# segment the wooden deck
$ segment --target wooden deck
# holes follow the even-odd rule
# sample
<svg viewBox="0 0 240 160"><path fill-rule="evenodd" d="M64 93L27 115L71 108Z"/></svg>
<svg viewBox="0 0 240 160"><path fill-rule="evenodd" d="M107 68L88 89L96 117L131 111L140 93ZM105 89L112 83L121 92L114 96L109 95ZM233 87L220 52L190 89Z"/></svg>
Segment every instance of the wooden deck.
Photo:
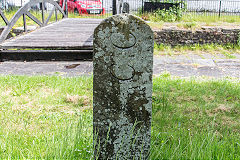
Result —
<svg viewBox="0 0 240 160"><path fill-rule="evenodd" d="M50 50L48 49L61 50L81 50L92 49L93 43L93 33L95 28L103 19L85 19L71 18L67 18L62 20L44 27L38 29L30 33L20 36L11 39L4 42L0 45L2 49L43 49Z"/></svg>

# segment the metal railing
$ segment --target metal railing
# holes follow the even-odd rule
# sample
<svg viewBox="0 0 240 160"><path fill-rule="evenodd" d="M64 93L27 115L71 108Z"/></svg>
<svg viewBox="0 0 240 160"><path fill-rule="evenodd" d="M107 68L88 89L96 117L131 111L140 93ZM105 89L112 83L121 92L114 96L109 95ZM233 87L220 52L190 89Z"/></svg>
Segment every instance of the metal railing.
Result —
<svg viewBox="0 0 240 160"><path fill-rule="evenodd" d="M2 11L0 9L0 15L6 25L10 24L9 23L8 19L6 17Z"/></svg>
<svg viewBox="0 0 240 160"><path fill-rule="evenodd" d="M78 15L74 17L79 17L101 18L105 18L114 14L122 13L123 5L124 4L129 12L132 14L140 14L144 12L145 2L155 2L173 3L180 2L182 8L185 8L185 13L197 14L201 14L206 13L206 15L212 15L216 16L227 15L240 15L240 0L68 0L68 5L66 5L69 13L72 12ZM94 6L101 6L100 8L92 7ZM11 0L1 0L5 2ZM54 0L59 2L62 0ZM3 3L3 5L5 4L7 3ZM4 6L1 7L4 8Z"/></svg>
<svg viewBox="0 0 240 160"><path fill-rule="evenodd" d="M41 26L39 27L45 26L48 24L50 19L53 15L55 12L55 20L58 21L58 13L59 11L62 15L62 18L66 18L67 16L66 12L67 14L66 0L64 0L64 2L62 6L62 9L59 5L59 4L52 0L31 0L31 1L27 3L17 11L11 19L9 22L6 17L0 9L0 14L6 25L0 36L0 43L4 41L5 40L12 29L13 27L21 17L23 17L23 21L24 31L25 33L27 30L27 25L26 16L28 17L38 25ZM42 7L40 7L41 11L41 21L30 12L28 11L30 10L32 6L36 6L37 4L41 4ZM53 6L47 18L45 20L45 3L48 3L52 5Z"/></svg>
<svg viewBox="0 0 240 160"><path fill-rule="evenodd" d="M205 13L211 15L216 15L220 17L222 14L227 15L239 15L240 13L240 1L219 0L187 0L186 3L187 4L186 7L187 12L190 12L194 14L198 14Z"/></svg>

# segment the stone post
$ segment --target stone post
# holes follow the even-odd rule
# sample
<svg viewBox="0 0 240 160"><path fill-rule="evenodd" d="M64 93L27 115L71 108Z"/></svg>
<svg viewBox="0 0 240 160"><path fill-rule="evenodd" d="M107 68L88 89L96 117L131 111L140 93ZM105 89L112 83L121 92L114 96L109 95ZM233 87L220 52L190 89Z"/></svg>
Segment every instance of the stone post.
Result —
<svg viewBox="0 0 240 160"><path fill-rule="evenodd" d="M120 15L116 15L104 20L95 30L94 35L94 52L93 63L94 67L93 76L93 121L94 135L95 159L108 160L128 160L149 159L150 150L151 128L152 100L152 82L153 60L153 48L154 44L153 37L153 33L150 27L142 20L136 16L125 14Z"/></svg>

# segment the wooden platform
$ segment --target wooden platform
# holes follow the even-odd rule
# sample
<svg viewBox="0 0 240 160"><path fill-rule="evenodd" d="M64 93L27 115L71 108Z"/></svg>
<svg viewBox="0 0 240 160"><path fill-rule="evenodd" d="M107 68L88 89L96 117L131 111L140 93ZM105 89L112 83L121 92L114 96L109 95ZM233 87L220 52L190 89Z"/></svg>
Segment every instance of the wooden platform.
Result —
<svg viewBox="0 0 240 160"><path fill-rule="evenodd" d="M92 49L93 43L93 34L94 30L98 24L103 20L101 19L89 19L71 18L67 18L62 20L44 27L38 29L30 33L20 36L14 38L6 41L0 45L1 49L43 49L48 50L52 49L57 50L81 50Z"/></svg>

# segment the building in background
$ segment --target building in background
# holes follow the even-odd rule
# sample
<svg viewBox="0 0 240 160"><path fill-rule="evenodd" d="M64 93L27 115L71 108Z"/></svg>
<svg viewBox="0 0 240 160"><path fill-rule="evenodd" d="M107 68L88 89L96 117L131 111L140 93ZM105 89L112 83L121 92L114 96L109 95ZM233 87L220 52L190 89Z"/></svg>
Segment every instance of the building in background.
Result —
<svg viewBox="0 0 240 160"><path fill-rule="evenodd" d="M1 8L10 9L8 8L15 7L20 7L24 5L25 4L31 0L0 0Z"/></svg>
<svg viewBox="0 0 240 160"><path fill-rule="evenodd" d="M17 7L18 8L23 6L30 1L32 0L0 0L0 5L1 9L9 9ZM45 8L49 9L53 8L51 6L47 5L46 4ZM36 6L39 8L40 5ZM53 0L56 1L58 2L58 0Z"/></svg>

